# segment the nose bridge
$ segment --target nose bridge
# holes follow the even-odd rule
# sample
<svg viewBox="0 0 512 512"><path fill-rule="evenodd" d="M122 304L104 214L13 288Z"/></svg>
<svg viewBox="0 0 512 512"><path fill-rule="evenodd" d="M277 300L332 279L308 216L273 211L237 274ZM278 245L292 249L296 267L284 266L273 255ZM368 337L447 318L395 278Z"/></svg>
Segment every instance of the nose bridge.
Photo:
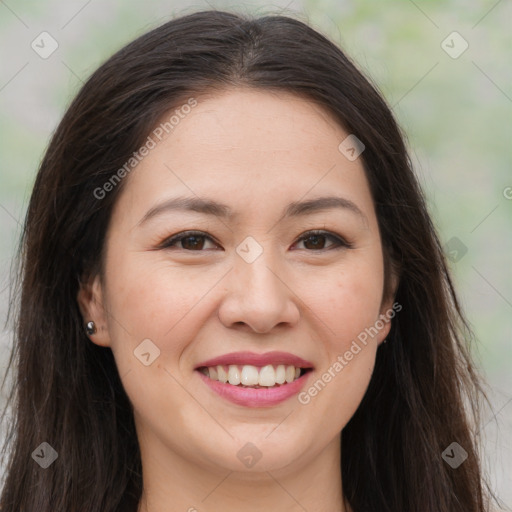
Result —
<svg viewBox="0 0 512 512"><path fill-rule="evenodd" d="M267 248L265 251L252 262L247 262L243 258L239 258L235 265L234 274L241 285L242 296L251 300L257 300L261 298L268 300L274 300L283 295L281 288L283 285L282 281L276 276L279 275L279 265L276 264L276 258L271 254L271 250Z"/></svg>
<svg viewBox="0 0 512 512"><path fill-rule="evenodd" d="M251 294L257 294L262 292L268 294L271 290L266 288L274 288L273 292L278 292L278 285L275 281L279 281L274 273L279 271L279 259L275 251L272 247L272 237L258 237L258 240L251 236L247 236L236 248L235 264L234 273L240 281L244 283L248 291L251 287ZM273 273L270 269L276 269Z"/></svg>
<svg viewBox="0 0 512 512"><path fill-rule="evenodd" d="M279 264L277 255L268 247L261 247L260 254L254 258L256 247L249 241L247 246L240 244L242 250L249 247L249 251L236 255L233 270L230 275L227 293L219 312L219 317L227 326L236 323L243 323L248 325L257 332L264 332L281 323L294 323L298 320L299 314L290 287L286 285L284 266ZM247 254L252 254L248 258Z"/></svg>

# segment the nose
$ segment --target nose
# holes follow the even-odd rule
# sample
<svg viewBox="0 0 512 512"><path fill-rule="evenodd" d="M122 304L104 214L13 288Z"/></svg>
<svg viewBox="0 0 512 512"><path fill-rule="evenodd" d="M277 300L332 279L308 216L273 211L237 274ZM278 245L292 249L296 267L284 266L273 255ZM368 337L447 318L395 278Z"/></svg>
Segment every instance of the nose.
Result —
<svg viewBox="0 0 512 512"><path fill-rule="evenodd" d="M229 280L225 284L226 293L219 308L218 314L221 321L228 328L236 328L248 330L258 333L266 333L278 326L294 327L300 318L300 312L297 304L299 300L293 291L293 284L290 280L289 275L283 269L279 270L264 251L254 262L248 263L241 258L237 258L233 270L225 277Z"/></svg>

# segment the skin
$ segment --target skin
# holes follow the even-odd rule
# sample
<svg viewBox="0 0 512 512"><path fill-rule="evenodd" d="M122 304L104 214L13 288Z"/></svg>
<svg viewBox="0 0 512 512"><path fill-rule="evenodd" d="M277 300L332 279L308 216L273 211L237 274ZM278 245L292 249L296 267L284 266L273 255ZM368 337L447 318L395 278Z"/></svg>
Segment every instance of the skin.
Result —
<svg viewBox="0 0 512 512"><path fill-rule="evenodd" d="M301 404L295 396L273 407L253 408L232 404L212 392L193 369L197 364L215 356L243 350L259 353L276 350L290 352L313 363L306 390L346 352L358 335L392 307L392 300L383 301L384 270L382 248L373 202L360 158L350 162L337 148L347 134L328 113L315 104L292 94L242 89L230 89L209 97L197 97L198 103L125 179L127 183L114 208L106 240L105 277L93 276L82 287L77 298L85 321L94 320L98 329L90 341L112 349L122 382L133 405L143 467L144 489L139 512L267 510L296 511L349 511L342 505L339 434L359 406L373 372L377 348L389 332L389 321L308 404ZM227 204L240 215L231 221L195 212L169 211L138 225L148 210L161 201L177 195L208 197ZM316 198L334 194L356 203L363 217L346 208L330 209L295 218L281 219L282 210L291 202ZM134 356L134 350L147 337L160 349L160 355L147 367ZM198 230L213 238L200 238L198 250L189 239L175 242L174 247L159 248L159 243L184 230ZM264 252L249 264L235 250L248 235L255 239ZM257 447L262 458L249 469L236 455L248 441ZM325 230L348 240L353 248L338 247L335 238L299 239L311 229Z"/></svg>

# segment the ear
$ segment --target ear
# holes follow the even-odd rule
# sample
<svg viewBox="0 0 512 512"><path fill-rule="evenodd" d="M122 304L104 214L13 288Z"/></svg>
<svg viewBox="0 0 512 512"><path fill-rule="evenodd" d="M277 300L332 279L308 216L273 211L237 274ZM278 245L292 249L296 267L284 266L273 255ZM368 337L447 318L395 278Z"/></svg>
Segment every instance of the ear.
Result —
<svg viewBox="0 0 512 512"><path fill-rule="evenodd" d="M393 266L391 270L390 282L388 288L385 292L381 305L379 319L384 323L384 327L378 331L377 340L378 345L384 342L390 331L392 323L392 318L394 318L398 312L402 309L402 305L394 302L395 297L399 281L398 270Z"/></svg>
<svg viewBox="0 0 512 512"><path fill-rule="evenodd" d="M100 346L106 347L110 347L110 339L109 335L106 311L104 307L103 287L99 273L87 281L81 283L77 296L77 300L79 308L82 314L84 327L89 321L93 321L96 327L96 331L93 335L88 335L92 342Z"/></svg>

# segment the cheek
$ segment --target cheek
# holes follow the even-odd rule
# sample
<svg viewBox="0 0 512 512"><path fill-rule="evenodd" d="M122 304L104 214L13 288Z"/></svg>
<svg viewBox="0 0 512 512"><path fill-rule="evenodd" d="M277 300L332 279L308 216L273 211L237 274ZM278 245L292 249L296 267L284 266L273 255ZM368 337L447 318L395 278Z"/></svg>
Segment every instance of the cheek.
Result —
<svg viewBox="0 0 512 512"><path fill-rule="evenodd" d="M184 349L178 341L193 336L193 330L199 327L197 322L190 322L191 313L205 294L216 282L215 276L198 274L197 278L191 279L190 275L161 263L150 265L141 258L119 258L109 274L109 303L112 320L108 325L111 332L112 349L120 356L122 351L130 353L145 339L149 339L161 350L161 362L169 357L173 358ZM128 344L131 350L126 351Z"/></svg>
<svg viewBox="0 0 512 512"><path fill-rule="evenodd" d="M322 367L318 369L316 377L302 395L301 402L306 408L313 407L319 415L330 419L325 425L330 435L334 435L345 426L357 409L369 384L374 367L377 347L375 333L372 329L378 319L382 292L383 280L382 268L378 259L371 258L364 262L364 258L357 258L353 265L345 265L333 278L324 280L321 286L310 288L309 297L312 311L321 321L317 325L322 324L321 334L318 335L319 345L324 353L322 359ZM307 293L305 287L303 293Z"/></svg>
<svg viewBox="0 0 512 512"><path fill-rule="evenodd" d="M345 266L336 272L332 272L321 282L309 287L303 286L302 292L307 299L308 305L318 318L323 321L327 336L329 350L344 351L359 334L374 325L379 316L383 285L383 278L382 267L379 261L372 258L366 265L361 261Z"/></svg>

